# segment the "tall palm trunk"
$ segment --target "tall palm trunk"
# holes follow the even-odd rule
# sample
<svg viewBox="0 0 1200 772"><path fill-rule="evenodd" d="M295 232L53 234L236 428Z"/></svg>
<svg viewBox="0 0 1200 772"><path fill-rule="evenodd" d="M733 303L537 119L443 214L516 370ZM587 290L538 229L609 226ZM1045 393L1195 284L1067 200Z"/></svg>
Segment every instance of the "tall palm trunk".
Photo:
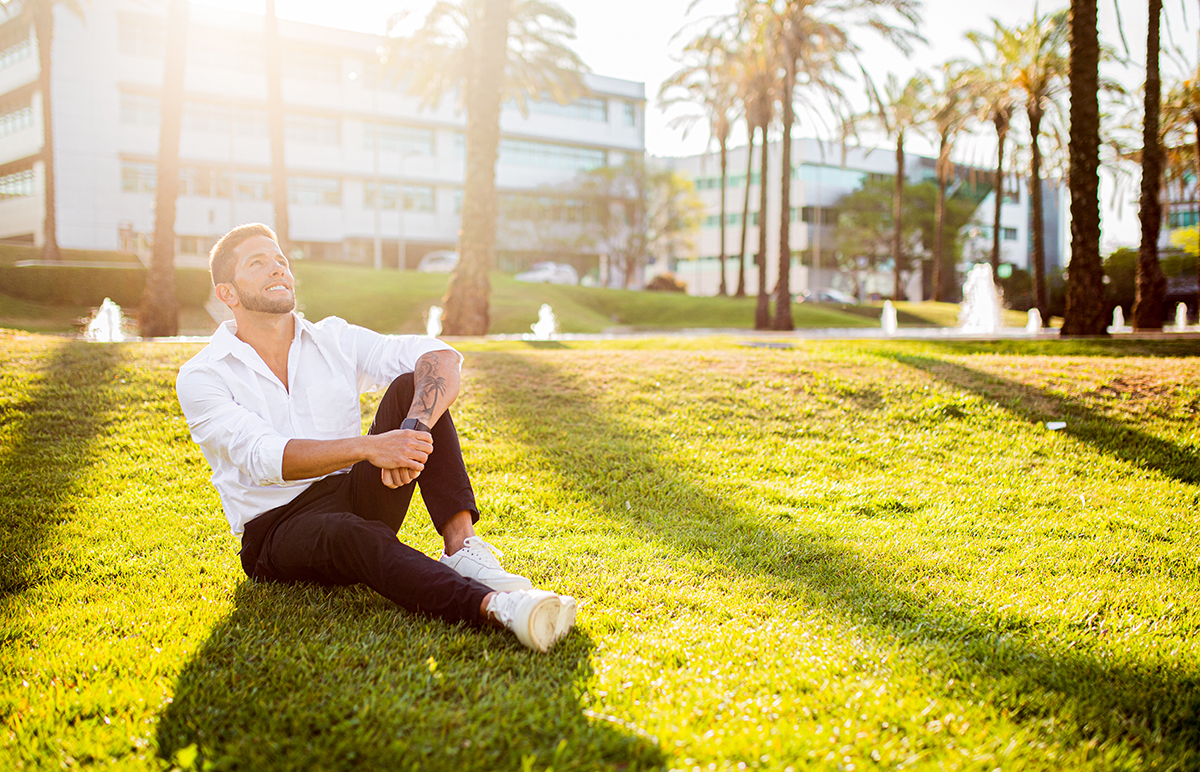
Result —
<svg viewBox="0 0 1200 772"><path fill-rule="evenodd" d="M769 146L764 126L761 149L758 222L758 253L755 258L758 271L758 290L755 317L755 329L764 330L770 328L770 318L769 297L767 293L766 266L767 227L767 177Z"/></svg>
<svg viewBox="0 0 1200 772"><path fill-rule="evenodd" d="M745 271L746 263L745 256L750 206L750 192L753 164L755 127L750 123L748 127L749 141L747 159L743 211L742 215L737 286L736 297L745 297L746 293ZM763 133L765 143L765 129Z"/></svg>
<svg viewBox="0 0 1200 772"><path fill-rule="evenodd" d="M473 39L467 45L473 52L465 102L467 106L466 161L459 262L451 277L444 303L444 332L448 335L485 335L489 324L489 271L492 266L495 246L497 209L495 186L495 172L500 134L499 121L507 51L508 25L511 9L511 0L485 0L481 22L472 26Z"/></svg>
<svg viewBox="0 0 1200 772"><path fill-rule="evenodd" d="M285 153L284 113L281 78L281 54L278 33L278 23L275 10L275 0L266 0L265 29L265 43L268 101L268 126L271 151L271 172L275 230L281 249L285 255L290 253L290 224L288 210L288 196Z"/></svg>
<svg viewBox="0 0 1200 772"><path fill-rule="evenodd" d="M1099 88L1098 70L1100 51L1098 39L1096 0L1073 0L1071 14L1069 187L1071 198L1071 255L1066 304L1062 330L1063 335L1107 335L1107 307L1105 302L1102 264L1099 251L1100 230L1098 176L1099 161L1100 121L1097 95Z"/></svg>
<svg viewBox="0 0 1200 772"><path fill-rule="evenodd" d="M720 191L720 223L719 230L720 238L719 261L720 278L719 295L723 297L727 295L726 266L727 257L726 252L726 193L727 171L727 154L728 136L722 135L719 142L720 150L721 184Z"/></svg>
<svg viewBox="0 0 1200 772"><path fill-rule="evenodd" d="M772 329L786 331L794 329L791 304L790 281L790 269L792 257L790 238L791 209L790 204L792 138L791 131L795 121L794 107L792 101L795 77L795 63L789 54L786 65L782 104L783 137L781 167L781 202L779 267L776 288L775 314L772 325Z"/></svg>
<svg viewBox="0 0 1200 772"><path fill-rule="evenodd" d="M142 337L172 336L178 334L178 303L175 293L175 270L174 265L176 208L179 186L179 150L184 98L184 79L188 25L188 0L169 0L167 28L156 187L155 222L152 256L141 306L140 325Z"/></svg>
<svg viewBox="0 0 1200 772"><path fill-rule="evenodd" d="M54 4L50 2L33 3L32 16L39 57L39 69L38 85L41 95L43 138L41 157L43 164L44 210L43 231L44 235L43 260L56 261L61 259L57 238L56 188L51 90L52 74L52 47L54 36Z"/></svg>
<svg viewBox="0 0 1200 772"><path fill-rule="evenodd" d="M1043 112L1039 106L1032 106L1027 110L1031 134L1031 162L1030 179L1032 250L1031 260L1033 264L1034 282L1034 301L1045 326L1049 326L1048 307L1046 290L1043 206L1041 178L1041 154L1039 142L1040 128Z"/></svg>
<svg viewBox="0 0 1200 772"><path fill-rule="evenodd" d="M902 278L902 270L906 267L902 251L903 213L903 192L905 176L904 132L902 128L897 134L896 155L896 174L893 201L893 222L892 253L894 276L893 298L897 301L906 300Z"/></svg>
<svg viewBox="0 0 1200 772"><path fill-rule="evenodd" d="M1011 117L1011 113L1006 112L1004 108L1000 108L993 114L993 122L997 131L998 143L997 163L995 177L995 197L993 217L993 239L991 261L993 272L993 278L999 280L998 272L1000 261L1001 223L1001 217L1003 198L1003 192L1005 145Z"/></svg>
<svg viewBox="0 0 1200 772"><path fill-rule="evenodd" d="M1141 241L1137 268L1136 295L1133 311L1133 325L1135 329L1160 330L1163 323L1163 305L1166 281L1158 261L1157 245L1162 215L1159 195L1163 165L1163 156L1159 127L1161 92L1159 65L1161 0L1149 0L1149 18L1147 38L1147 58L1144 113L1142 173L1140 207Z"/></svg>
<svg viewBox="0 0 1200 772"><path fill-rule="evenodd" d="M1200 234L1200 114L1193 117L1196 133L1196 145L1197 149L1196 158L1196 189L1198 198L1197 201L1197 229ZM1198 272L1197 276L1198 280L1198 287L1200 287L1200 260L1198 260ZM1198 312L1200 312L1200 294L1198 294L1197 303Z"/></svg>
<svg viewBox="0 0 1200 772"><path fill-rule="evenodd" d="M949 156L949 140L943 134L940 141L939 155L937 166L938 194L935 205L935 229L933 267L933 285L934 299L943 302L951 300L950 283L947 277L948 269L945 258L944 239L946 212L945 200L948 183L946 167Z"/></svg>

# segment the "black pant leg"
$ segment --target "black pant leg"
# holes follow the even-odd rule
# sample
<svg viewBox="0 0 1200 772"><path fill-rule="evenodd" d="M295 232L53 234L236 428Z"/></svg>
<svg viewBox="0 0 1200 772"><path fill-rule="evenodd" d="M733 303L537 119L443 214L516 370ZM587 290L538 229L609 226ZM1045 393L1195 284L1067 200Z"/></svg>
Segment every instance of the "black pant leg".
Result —
<svg viewBox="0 0 1200 772"><path fill-rule="evenodd" d="M450 412L446 411L432 428L431 433L434 448L417 480L393 490L382 483L380 470L364 460L351 468L351 509L367 519L383 522L396 533L401 527L413 494L413 485L419 486L421 494L435 526L439 532L449 518L461 511L471 511L472 522L478 522L479 515L457 434ZM410 372L394 380L383 397L368 434L379 434L399 428L410 408L415 392L414 377Z"/></svg>
<svg viewBox="0 0 1200 772"><path fill-rule="evenodd" d="M364 584L408 611L428 613L451 622L462 621L477 623L480 603L491 590L477 581L469 579L398 540L389 526L381 522L364 519L350 511L347 492L344 487L338 494L321 498L280 519L264 537L252 573L255 578L281 582L304 581L328 585Z"/></svg>

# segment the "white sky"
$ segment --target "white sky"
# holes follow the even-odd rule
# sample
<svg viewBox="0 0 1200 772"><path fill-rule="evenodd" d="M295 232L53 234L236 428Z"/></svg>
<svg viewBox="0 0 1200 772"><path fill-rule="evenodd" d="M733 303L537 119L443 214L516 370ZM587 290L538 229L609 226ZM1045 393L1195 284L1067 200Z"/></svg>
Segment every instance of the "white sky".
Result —
<svg viewBox="0 0 1200 772"><path fill-rule="evenodd" d="M659 87L679 66L673 59L690 35L675 35L688 24L701 29L705 18L730 13L736 0L697 0L691 14L687 13L693 0L557 0L576 19L577 38L573 47L596 74L644 82L647 96L646 148L652 155L685 155L703 152L709 139L702 121L685 136L666 124L684 109L680 108L666 114L656 106ZM1023 0L988 2L981 0L925 0L924 22L921 31L931 44L920 47L909 57L869 36L862 37L867 71L880 83L891 72L904 80L919 68L930 69L951 58L972 56L974 49L963 37L968 30L988 30L993 16L1009 26L1030 19L1036 6L1044 13L1065 6L1066 2ZM389 16L405 10L419 17L432 5L431 0L356 0L334 4L324 0L275 0L279 16L324 25L382 34ZM1101 37L1122 52L1115 3L1119 5L1132 60L1145 62L1146 4L1140 0L1100 0ZM1195 52L1200 9L1188 0L1167 0L1164 39L1170 34L1176 44L1190 52ZM1134 208L1127 205L1119 212L1110 207L1111 187L1105 201L1105 243L1135 243L1137 236ZM962 160L981 163L994 156L994 145L983 135L962 141L958 154ZM192 0L255 13L263 12L263 0ZM794 136L811 136L828 132L801 124ZM931 153L929 142L914 141L911 152ZM1121 78L1136 88L1142 76L1138 70ZM733 143L745 143L744 134L737 132ZM1136 194L1131 188L1123 197L1127 199ZM1164 62L1164 81L1170 71Z"/></svg>

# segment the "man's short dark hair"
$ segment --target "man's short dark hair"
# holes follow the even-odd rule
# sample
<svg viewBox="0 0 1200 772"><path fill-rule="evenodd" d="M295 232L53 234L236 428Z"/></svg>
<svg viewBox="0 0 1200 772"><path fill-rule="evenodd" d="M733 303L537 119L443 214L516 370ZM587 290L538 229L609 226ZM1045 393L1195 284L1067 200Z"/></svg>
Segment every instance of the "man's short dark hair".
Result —
<svg viewBox="0 0 1200 772"><path fill-rule="evenodd" d="M224 235L214 246L210 252L209 261L210 274L214 286L223 283L233 283L236 268L233 252L244 241L254 236L265 236L278 243L277 235L267 225L260 223L250 223L237 226Z"/></svg>

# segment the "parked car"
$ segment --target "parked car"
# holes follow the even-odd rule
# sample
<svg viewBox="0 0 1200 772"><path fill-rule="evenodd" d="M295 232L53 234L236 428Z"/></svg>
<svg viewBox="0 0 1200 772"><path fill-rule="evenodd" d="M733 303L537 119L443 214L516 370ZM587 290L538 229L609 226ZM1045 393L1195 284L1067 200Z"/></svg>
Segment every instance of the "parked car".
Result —
<svg viewBox="0 0 1200 772"><path fill-rule="evenodd" d="M806 295L805 300L816 302L847 304L857 304L858 300L853 296L847 293L831 288L821 289Z"/></svg>
<svg viewBox="0 0 1200 772"><path fill-rule="evenodd" d="M427 253L421 260L416 268L420 272L451 273L459 262L459 254L453 251L443 250L438 250Z"/></svg>
<svg viewBox="0 0 1200 772"><path fill-rule="evenodd" d="M578 273L574 267L568 264L551 262L547 261L533 264L528 270L518 274L514 277L517 281L536 283L546 283L572 285L577 285L579 281Z"/></svg>

